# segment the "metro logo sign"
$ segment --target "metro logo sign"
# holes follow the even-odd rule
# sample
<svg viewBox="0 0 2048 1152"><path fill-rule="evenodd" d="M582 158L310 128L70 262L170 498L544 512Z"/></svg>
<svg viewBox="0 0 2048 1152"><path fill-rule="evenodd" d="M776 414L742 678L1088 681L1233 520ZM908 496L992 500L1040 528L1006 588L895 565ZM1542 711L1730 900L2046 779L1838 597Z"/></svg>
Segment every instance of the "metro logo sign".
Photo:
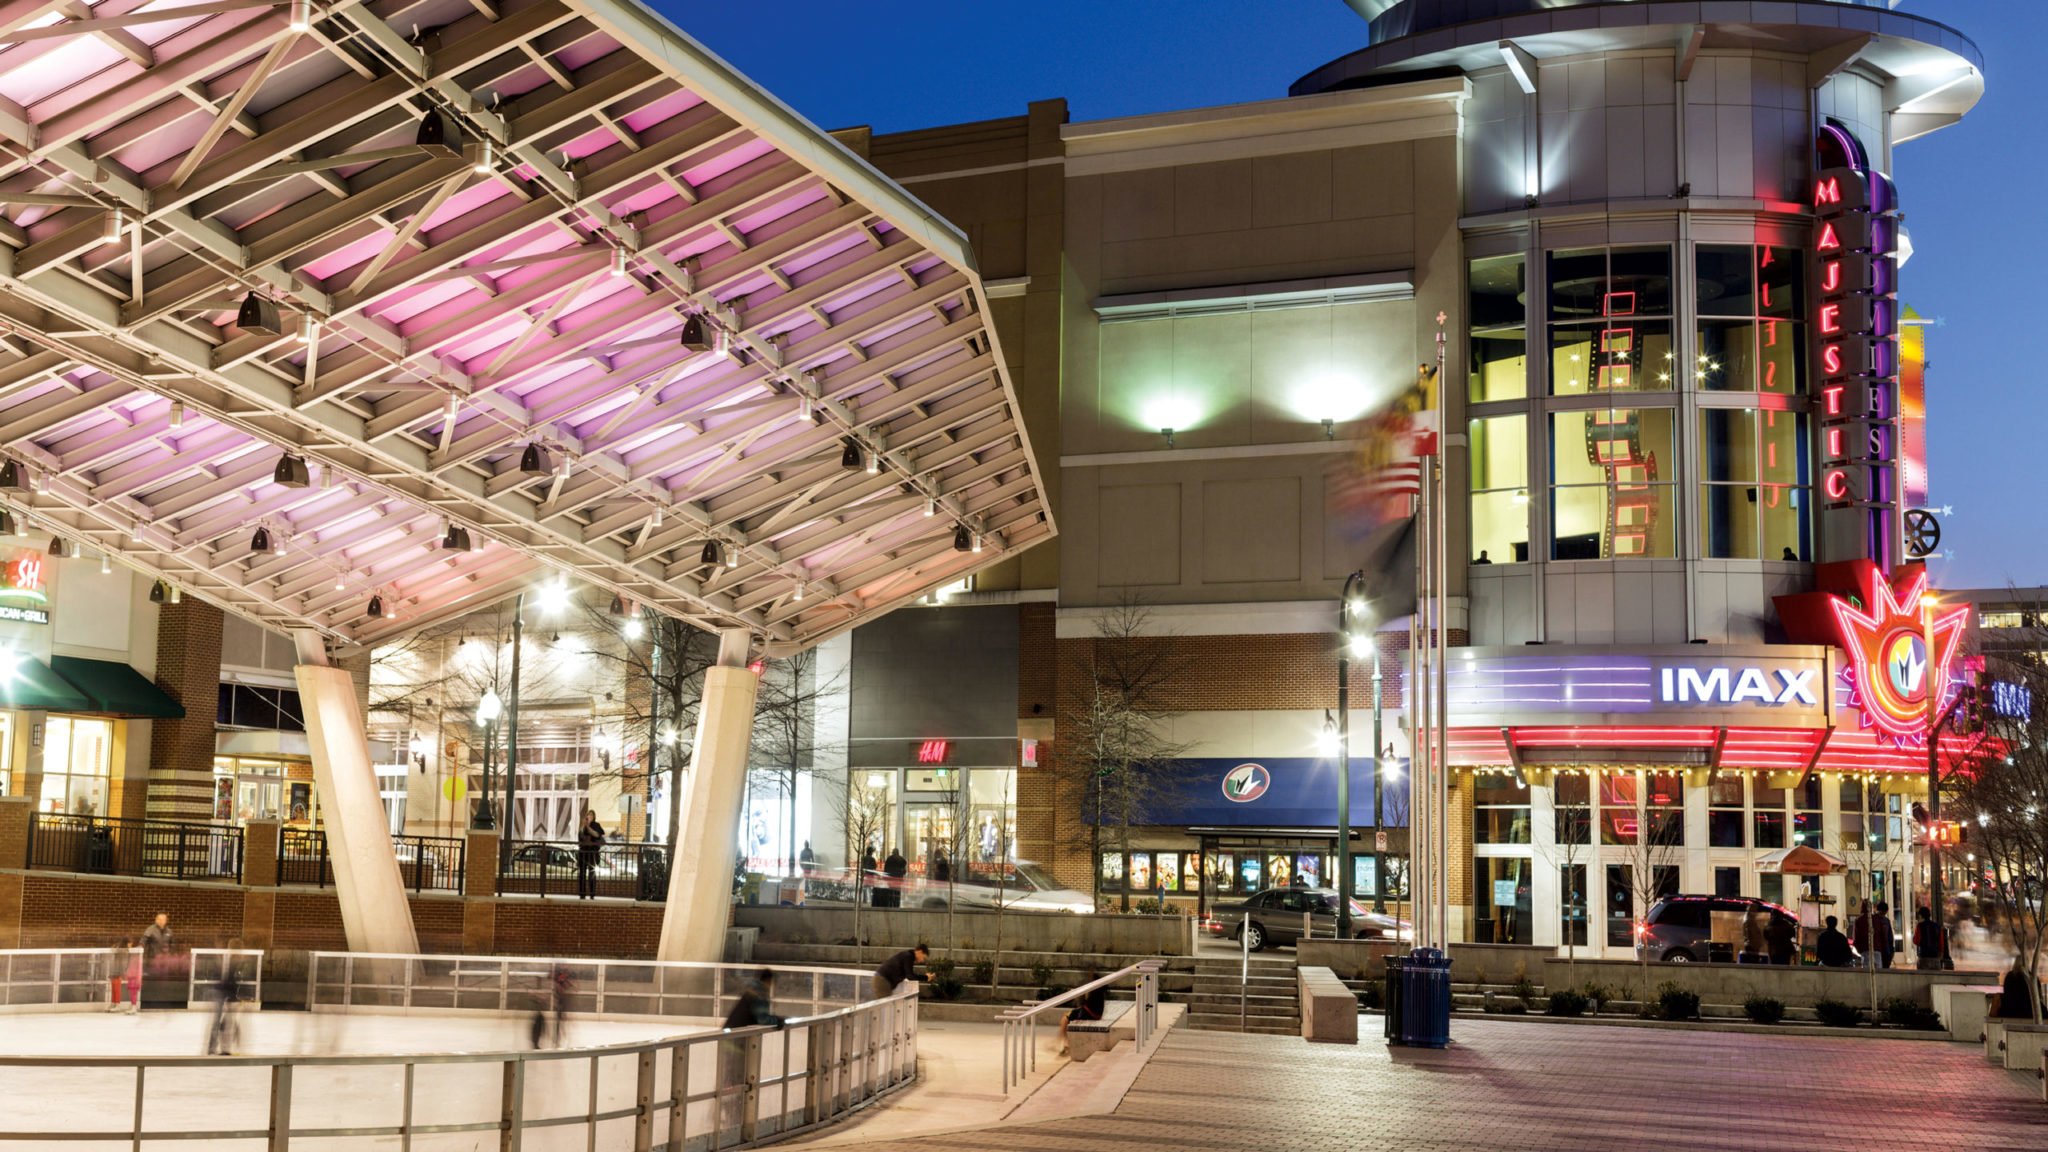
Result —
<svg viewBox="0 0 2048 1152"><path fill-rule="evenodd" d="M1901 588L1896 589L1873 568L1867 570L1861 603L1839 597L1831 598L1839 642L1849 657L1846 673L1855 692L1854 705L1861 711L1865 725L1901 744L1925 742L1930 692L1935 710L1945 706L1954 689L1953 674L1970 610L1967 604L1946 609L1934 618L1934 652L1927 650L1926 627L1918 607L1928 585L1925 571L1918 568Z"/></svg>

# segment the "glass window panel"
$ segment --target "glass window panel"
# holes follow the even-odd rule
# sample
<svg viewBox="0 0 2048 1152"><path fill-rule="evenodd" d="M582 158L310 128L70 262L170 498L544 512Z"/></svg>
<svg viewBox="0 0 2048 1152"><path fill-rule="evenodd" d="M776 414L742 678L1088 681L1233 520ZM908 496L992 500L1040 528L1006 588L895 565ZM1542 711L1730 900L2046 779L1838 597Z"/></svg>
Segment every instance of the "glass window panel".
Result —
<svg viewBox="0 0 2048 1152"><path fill-rule="evenodd" d="M1757 477L1767 483L1777 485L1803 486L1810 483L1810 444L1807 434L1807 420L1803 414L1772 410L1765 410L1758 414L1760 438Z"/></svg>
<svg viewBox="0 0 2048 1152"><path fill-rule="evenodd" d="M1468 321L1475 330L1521 327L1526 319L1526 283L1523 254L1516 254L1472 260L1469 266L1470 307Z"/></svg>
<svg viewBox="0 0 2048 1152"><path fill-rule="evenodd" d="M1377 873L1376 869L1377 861L1373 854L1363 854L1352 857L1354 870L1353 891L1355 895L1370 896L1376 894Z"/></svg>
<svg viewBox="0 0 2048 1152"><path fill-rule="evenodd" d="M1604 487L1576 487L1555 489L1552 502L1553 529L1552 560L1576 560L1667 558L1673 557L1673 490L1669 484L1611 489Z"/></svg>
<svg viewBox="0 0 2048 1152"><path fill-rule="evenodd" d="M1553 251L1548 254L1548 295L1551 320L1590 320L1606 315L1603 305L1607 286L1607 252L1603 249Z"/></svg>
<svg viewBox="0 0 2048 1152"><path fill-rule="evenodd" d="M1131 852L1129 856L1128 882L1132 891L1149 891L1153 886L1153 878L1150 852Z"/></svg>
<svg viewBox="0 0 2048 1152"><path fill-rule="evenodd" d="M1476 490L1526 487L1528 479L1527 456L1527 417L1522 415L1470 420L1472 487Z"/></svg>
<svg viewBox="0 0 2048 1152"><path fill-rule="evenodd" d="M1758 274L1758 316L1792 318L1802 314L1805 255L1797 249L1773 246L1760 246L1756 249Z"/></svg>
<svg viewBox="0 0 2048 1152"><path fill-rule="evenodd" d="M1587 865L1578 863L1560 866L1560 904L1562 916L1562 942L1568 945L1582 946L1587 944Z"/></svg>
<svg viewBox="0 0 2048 1152"><path fill-rule="evenodd" d="M1801 336L1803 326L1790 320L1764 319L1756 327L1756 355L1758 366L1758 389L1765 392L1784 395L1802 394L1805 390L1806 361Z"/></svg>
<svg viewBox="0 0 2048 1152"><path fill-rule="evenodd" d="M1757 485L1718 485L1702 485L1700 519L1702 555L1719 559L1761 559L1759 550L1760 496Z"/></svg>
<svg viewBox="0 0 2048 1152"><path fill-rule="evenodd" d="M1121 890L1124 874L1124 863L1122 854L1117 852L1102 852L1100 862L1100 878L1102 888L1107 891Z"/></svg>
<svg viewBox="0 0 2048 1152"><path fill-rule="evenodd" d="M1684 841L1684 805L1682 776L1678 773L1660 772L1648 774L1644 796L1646 829L1652 837L1652 843L1658 845L1681 845Z"/></svg>
<svg viewBox="0 0 2048 1152"><path fill-rule="evenodd" d="M1486 943L1526 945L1530 943L1531 931L1529 870L1531 861L1527 858L1494 857L1474 860L1474 887L1475 941Z"/></svg>
<svg viewBox="0 0 2048 1152"><path fill-rule="evenodd" d="M1753 281L1754 250L1748 245L1715 245L1701 244L1695 248L1697 308L1700 316L1750 317L1756 314L1756 298Z"/></svg>
<svg viewBox="0 0 2048 1152"><path fill-rule="evenodd" d="M1675 355L1669 322L1620 319L1602 326L1555 326L1551 331L1551 395L1671 391L1675 386L1671 373Z"/></svg>
<svg viewBox="0 0 2048 1152"><path fill-rule="evenodd" d="M1476 493L1471 497L1471 562L1486 564L1519 563L1529 561L1529 495L1524 488L1508 491Z"/></svg>
<svg viewBox="0 0 2048 1152"><path fill-rule="evenodd" d="M1636 808L1637 778L1632 772L1609 772L1600 776L1600 820L1602 831L1602 843L1612 845L1634 844L1640 824Z"/></svg>
<svg viewBox="0 0 2048 1152"><path fill-rule="evenodd" d="M1752 409L1703 408L1699 413L1701 479L1712 482L1755 482L1758 478L1757 445L1757 412Z"/></svg>
<svg viewBox="0 0 2048 1152"><path fill-rule="evenodd" d="M1155 862L1157 885L1163 891L1176 892L1180 890L1181 871L1179 853L1161 852L1156 854Z"/></svg>
<svg viewBox="0 0 2048 1152"><path fill-rule="evenodd" d="M1630 876L1630 866L1623 864L1608 864L1606 870L1607 944L1611 947L1631 947L1634 943L1634 892Z"/></svg>
<svg viewBox="0 0 2048 1152"><path fill-rule="evenodd" d="M1475 334L1472 342L1470 398L1473 402L1481 402L1522 399L1528 396L1526 334L1521 328L1493 333Z"/></svg>
<svg viewBox="0 0 2048 1152"><path fill-rule="evenodd" d="M1262 866L1259 857L1248 855L1238 859L1238 873L1241 891L1248 893L1258 891L1263 885Z"/></svg>
<svg viewBox="0 0 2048 1152"><path fill-rule="evenodd" d="M1265 883L1269 888L1284 888L1290 886L1293 881L1292 859L1290 855L1283 853L1268 854L1265 863L1266 868Z"/></svg>
<svg viewBox="0 0 2048 1152"><path fill-rule="evenodd" d="M1758 325L1751 321L1701 320L1696 327L1697 343L1693 366L1693 386L1706 391L1755 391L1758 387Z"/></svg>
<svg viewBox="0 0 2048 1152"><path fill-rule="evenodd" d="M1609 315L1666 316L1672 312L1672 263L1669 246L1617 248L1611 251L1609 281ZM1631 296L1633 304L1632 313L1628 307Z"/></svg>
<svg viewBox="0 0 2048 1152"><path fill-rule="evenodd" d="M1745 816L1741 810L1711 810L1709 814L1709 846L1717 848L1743 848L1745 844L1744 830Z"/></svg>

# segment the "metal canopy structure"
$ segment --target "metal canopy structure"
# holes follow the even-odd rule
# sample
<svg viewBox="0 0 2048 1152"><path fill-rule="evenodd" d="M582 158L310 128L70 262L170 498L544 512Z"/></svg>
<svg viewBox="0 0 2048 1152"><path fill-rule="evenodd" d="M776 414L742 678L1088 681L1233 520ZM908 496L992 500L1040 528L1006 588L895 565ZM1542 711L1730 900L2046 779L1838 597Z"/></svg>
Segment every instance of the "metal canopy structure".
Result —
<svg viewBox="0 0 2048 1152"><path fill-rule="evenodd" d="M552 569L705 627L745 627L772 649L811 644L1049 536L1055 531L964 237L921 204L651 12L625 0L97 0L0 0L0 449L21 485L0 498L40 546L54 533L272 627L314 627L338 643L366 644L489 604Z"/></svg>

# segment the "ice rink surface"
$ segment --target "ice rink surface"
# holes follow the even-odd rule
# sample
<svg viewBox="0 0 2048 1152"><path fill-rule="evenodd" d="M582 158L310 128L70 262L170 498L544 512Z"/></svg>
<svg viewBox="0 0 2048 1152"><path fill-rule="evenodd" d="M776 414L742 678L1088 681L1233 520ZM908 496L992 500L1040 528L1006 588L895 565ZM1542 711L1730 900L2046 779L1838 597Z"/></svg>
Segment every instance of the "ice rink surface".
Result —
<svg viewBox="0 0 2048 1152"><path fill-rule="evenodd" d="M275 1011L237 1013L238 1055L307 1058L389 1055L390 1062L334 1065L300 1064L293 1069L291 1125L295 1130L397 1125L402 1115L407 1057L417 1057L412 1088L415 1126L492 1120L499 1115L505 1087L504 1064L445 1061L449 1054L529 1051L529 1019L478 1015L317 1014ZM213 1016L208 1012L165 1010L132 1015L99 1012L8 1015L0 1025L0 1048L6 1055L171 1057L176 1063L146 1069L142 1125L144 1131L259 1131L267 1125L273 1070L268 1065L200 1066ZM0 1137L33 1132L127 1132L135 1113L136 1074L133 1068L0 1066ZM560 1058L526 1062L524 1097L527 1117L584 1114L592 1094L592 1060L574 1050L712 1031L709 1027L671 1021L582 1019L570 1017ZM632 1055L602 1057L597 1089L599 1110L633 1107L637 1064ZM455 1152L498 1147L494 1133L418 1133L410 1145L421 1152ZM537 1152L587 1147L588 1131L581 1123L526 1133L522 1147ZM293 1150L398 1149L398 1137L294 1138ZM131 1142L16 1139L0 1139L0 1152L53 1147L82 1150L131 1149ZM144 1149L260 1150L262 1140L143 1141ZM613 1121L601 1127L598 1148L630 1146L630 1121ZM706 1054L690 1078L716 1076ZM658 1091L668 1091L665 1071Z"/></svg>

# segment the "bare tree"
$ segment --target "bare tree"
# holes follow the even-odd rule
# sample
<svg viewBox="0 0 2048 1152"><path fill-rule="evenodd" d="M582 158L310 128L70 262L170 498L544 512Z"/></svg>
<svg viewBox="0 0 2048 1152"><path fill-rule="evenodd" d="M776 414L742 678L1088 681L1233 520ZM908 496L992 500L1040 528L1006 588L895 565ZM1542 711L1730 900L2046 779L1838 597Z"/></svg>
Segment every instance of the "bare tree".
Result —
<svg viewBox="0 0 2048 1152"><path fill-rule="evenodd" d="M853 880L854 933L856 946L865 945L860 929L862 907L866 902L866 877L862 859L882 836L888 824L890 796L887 787L871 787L861 780L857 771L849 770L847 787L843 794L833 792L831 801L836 807L840 825L845 837L845 848L848 871Z"/></svg>
<svg viewBox="0 0 2048 1152"><path fill-rule="evenodd" d="M1553 775L1554 835L1546 855L1550 864L1558 869L1560 884L1560 908L1567 914L1560 917L1560 928L1567 954L1568 969L1575 971L1577 929L1590 930L1590 916L1586 904L1588 885L1578 876L1594 853L1591 798L1592 777L1585 775L1568 775L1561 771ZM1568 914L1575 907L1582 915L1576 925Z"/></svg>
<svg viewBox="0 0 2048 1152"><path fill-rule="evenodd" d="M1967 753L1948 765L1943 780L1943 817L1958 821L1965 845L1956 849L1972 856L1973 879L1980 880L1980 900L1994 903L2011 936L2016 962L2031 991L2034 1022L2042 1023L2045 1009L2039 992L2048 927L2048 719L2039 710L2048 704L2048 675L2041 661L2048 648L2037 640L2033 652L1991 662L1988 673L1990 696L1981 707L1985 730Z"/></svg>
<svg viewBox="0 0 2048 1152"><path fill-rule="evenodd" d="M1189 746L1170 739L1175 712L1169 707L1169 689L1191 662L1177 650L1173 637L1152 634L1150 613L1136 599L1127 597L1104 611L1097 623L1096 634L1077 670L1080 687L1062 719L1062 741L1083 767L1090 782L1092 820L1087 831L1096 896L1100 901L1100 864L1106 831L1119 852L1129 852L1130 834ZM1130 911L1129 884L1121 894L1121 910Z"/></svg>
<svg viewBox="0 0 2048 1152"><path fill-rule="evenodd" d="M762 670L752 737L753 776L784 801L787 820L785 875L799 874L796 796L801 782L813 775L819 755L829 750L819 745L818 705L822 697L841 691L842 677L838 674L823 678L815 647L766 664Z"/></svg>
<svg viewBox="0 0 2048 1152"><path fill-rule="evenodd" d="M704 672L717 661L717 638L681 620L644 610L621 616L598 604L583 604L583 628L600 639L590 647L593 656L618 668L623 683L621 697L614 711L625 733L616 764L600 763L599 770L616 775L622 791L635 787L651 803L657 778L669 799L664 839L673 853L679 829L681 780L702 701ZM636 746L643 751L630 763L624 750Z"/></svg>
<svg viewBox="0 0 2048 1152"><path fill-rule="evenodd" d="M1623 834L1628 881L1636 925L1643 923L1652 905L1665 894L1659 881L1660 873L1667 869L1675 871L1680 864L1684 816L1682 776L1677 772L1648 771L1629 774L1637 793L1633 813L1615 819L1636 821L1634 836ZM1648 995L1648 950L1637 935L1638 959L1643 968L1644 994Z"/></svg>

